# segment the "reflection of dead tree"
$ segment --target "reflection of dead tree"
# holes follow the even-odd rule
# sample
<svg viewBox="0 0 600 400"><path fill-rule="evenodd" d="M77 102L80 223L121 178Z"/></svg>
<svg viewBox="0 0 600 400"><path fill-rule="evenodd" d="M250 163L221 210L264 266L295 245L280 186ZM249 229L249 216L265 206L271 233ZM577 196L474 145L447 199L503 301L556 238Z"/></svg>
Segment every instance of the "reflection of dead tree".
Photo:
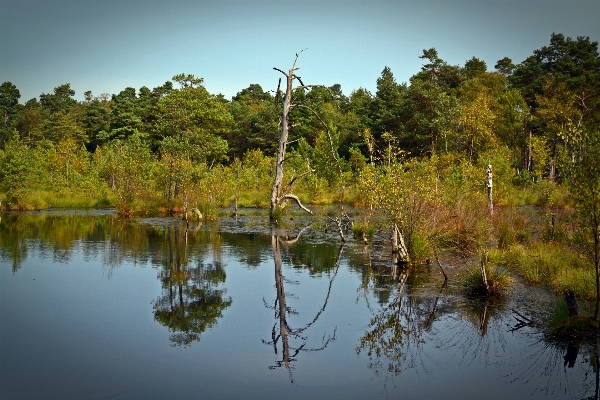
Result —
<svg viewBox="0 0 600 400"><path fill-rule="evenodd" d="M296 314L287 304L282 267L281 245L288 245L297 241L300 234L309 227L305 227L296 238L288 241L280 239L277 235L272 235L271 240L275 265L275 280L277 295L274 306L272 307L275 311L275 317L279 320L274 325L272 329L272 340L262 342L274 346L275 354L278 354L278 344L281 339L282 354L281 352L282 359L277 361L275 365L269 368L273 369L284 366L288 371L291 382L293 382L292 371L292 362L296 361L296 356L302 351L306 352L319 351L325 349L331 341L335 341L336 329L334 329L333 335L323 336L321 346L316 348L306 348L308 338L304 334L319 318L326 308L331 292L333 282L338 272L343 248L343 244L339 250L334 273L330 281L327 293L323 305L312 320L300 328L291 328L288 323L287 318L288 314ZM295 345L290 342L299 341L301 345Z"/></svg>
<svg viewBox="0 0 600 400"><path fill-rule="evenodd" d="M430 313L425 325L426 329L431 329L432 324L435 318L435 316L439 300L443 292L448 286L447 276L438 294L435 299L433 307Z"/></svg>
<svg viewBox="0 0 600 400"><path fill-rule="evenodd" d="M517 323L517 324L513 326L508 330L511 332L517 331L525 327L530 326L534 323L534 321L515 310L513 308L512 312L516 315L512 316L516 319Z"/></svg>

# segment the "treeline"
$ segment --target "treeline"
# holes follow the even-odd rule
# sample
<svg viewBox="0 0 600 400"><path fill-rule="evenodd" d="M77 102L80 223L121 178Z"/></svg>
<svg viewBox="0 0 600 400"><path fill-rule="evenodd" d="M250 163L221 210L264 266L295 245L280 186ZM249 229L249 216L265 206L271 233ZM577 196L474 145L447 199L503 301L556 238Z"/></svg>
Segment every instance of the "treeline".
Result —
<svg viewBox="0 0 600 400"><path fill-rule="evenodd" d="M469 167L495 160L497 179L509 185L524 186L548 182L563 182L573 175L573 167L584 160L588 146L600 136L600 58L597 44L586 37L566 38L561 34L552 34L550 42L516 66L508 57L498 61L491 73L485 62L474 57L461 66L447 64L433 48L422 51L423 67L405 83L398 83L388 66L380 73L375 94L361 88L345 95L339 85L296 90L295 99L308 107L299 107L291 114L290 153L286 161L287 179L313 169L300 183L300 193L308 203L348 199L352 187L364 187L359 178L367 166L374 168L418 160L432 160L445 179L467 179ZM229 100L206 91L201 78L181 73L157 88L127 88L115 95L85 93L85 101L77 101L68 82L21 105L19 89L7 81L0 86L0 186L2 205L16 208L84 205L88 206L115 205L125 212L151 207L199 206L206 211L236 201L243 205L267 206L266 190L272 182L274 156L278 143L280 93L269 92L254 83Z"/></svg>

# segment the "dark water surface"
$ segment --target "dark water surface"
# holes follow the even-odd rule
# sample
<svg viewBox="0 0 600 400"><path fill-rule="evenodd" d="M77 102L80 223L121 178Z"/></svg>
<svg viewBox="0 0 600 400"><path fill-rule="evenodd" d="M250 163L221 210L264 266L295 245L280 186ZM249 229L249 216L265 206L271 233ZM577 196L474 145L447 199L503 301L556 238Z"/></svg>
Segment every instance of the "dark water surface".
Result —
<svg viewBox="0 0 600 400"><path fill-rule="evenodd" d="M210 224L189 224L173 217L122 221L110 213L47 212L39 214L3 214L0 221L0 399L240 399L364 399L369 398L436 399L572 399L597 398L596 352L591 346L570 346L547 342L535 324L519 328L518 313L535 321L552 300L542 292L517 285L507 301L467 300L457 289L456 275L465 266L457 257L441 256L451 279L445 288L437 267L425 267L409 276L392 268L387 231L379 230L368 246L351 238L344 247L327 220L297 216L271 232L265 214L250 212L236 219L227 217Z"/></svg>

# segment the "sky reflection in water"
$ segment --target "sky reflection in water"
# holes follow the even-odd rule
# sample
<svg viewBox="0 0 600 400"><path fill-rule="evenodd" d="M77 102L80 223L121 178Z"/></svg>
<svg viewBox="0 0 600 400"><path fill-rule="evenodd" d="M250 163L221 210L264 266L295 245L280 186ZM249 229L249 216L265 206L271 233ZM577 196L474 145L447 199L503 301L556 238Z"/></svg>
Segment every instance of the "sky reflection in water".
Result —
<svg viewBox="0 0 600 400"><path fill-rule="evenodd" d="M507 301L467 300L457 292L453 273L461 266L447 265L451 278L447 287L435 268L407 276L399 269L392 273L384 231L379 232L366 249L360 241L351 240L343 247L336 236L325 233L325 222L299 217L271 233L262 214L197 226L170 218L125 222L112 215L48 215L1 215L0 233L0 397L13 399L104 398L312 398L506 398L583 399L598 393L594 351L588 345L577 348L573 364L565 363L566 345L550 344L530 326L511 332L517 324L513 308L527 315L548 306L548 299L518 288Z"/></svg>

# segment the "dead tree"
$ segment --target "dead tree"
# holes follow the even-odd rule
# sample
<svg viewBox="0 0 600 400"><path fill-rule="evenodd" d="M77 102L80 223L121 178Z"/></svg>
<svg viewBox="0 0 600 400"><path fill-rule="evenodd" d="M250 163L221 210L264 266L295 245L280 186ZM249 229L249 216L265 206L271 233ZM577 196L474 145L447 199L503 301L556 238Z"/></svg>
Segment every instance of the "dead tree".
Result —
<svg viewBox="0 0 600 400"><path fill-rule="evenodd" d="M327 127L317 113L310 107L300 102L294 102L292 97L294 91L299 89L304 90L308 90L314 87L323 87L323 85L305 85L296 73L299 68L295 66L299 55L297 54L292 66L288 72L282 70L274 67L273 69L282 73L286 77L285 85L286 85L284 94L280 91L281 85L281 78L276 93L276 101L280 101L282 107L280 121L280 129L278 151L277 150L275 177L271 192L270 207L270 216L272 220L275 217L277 208L284 208L289 200L295 201L301 209L313 215L313 212L302 204L299 198L291 193L292 187L296 180L303 176L315 171L311 169L297 176L293 177L285 188L283 188L284 167L287 145L290 143L288 139L290 127L289 118L292 111L297 108L303 108L310 111L324 124L328 134L329 134ZM295 80L299 82L299 86L294 87Z"/></svg>
<svg viewBox="0 0 600 400"><path fill-rule="evenodd" d="M401 264L405 264L410 262L410 258L408 250L405 244L403 235L395 223L392 227L392 233L391 237L392 243L392 254L394 255L394 259L395 263Z"/></svg>
<svg viewBox="0 0 600 400"><path fill-rule="evenodd" d="M488 202L488 211L491 217L493 214L493 201L492 194L493 186L492 167L491 163L488 163L486 170L487 176L487 180Z"/></svg>

